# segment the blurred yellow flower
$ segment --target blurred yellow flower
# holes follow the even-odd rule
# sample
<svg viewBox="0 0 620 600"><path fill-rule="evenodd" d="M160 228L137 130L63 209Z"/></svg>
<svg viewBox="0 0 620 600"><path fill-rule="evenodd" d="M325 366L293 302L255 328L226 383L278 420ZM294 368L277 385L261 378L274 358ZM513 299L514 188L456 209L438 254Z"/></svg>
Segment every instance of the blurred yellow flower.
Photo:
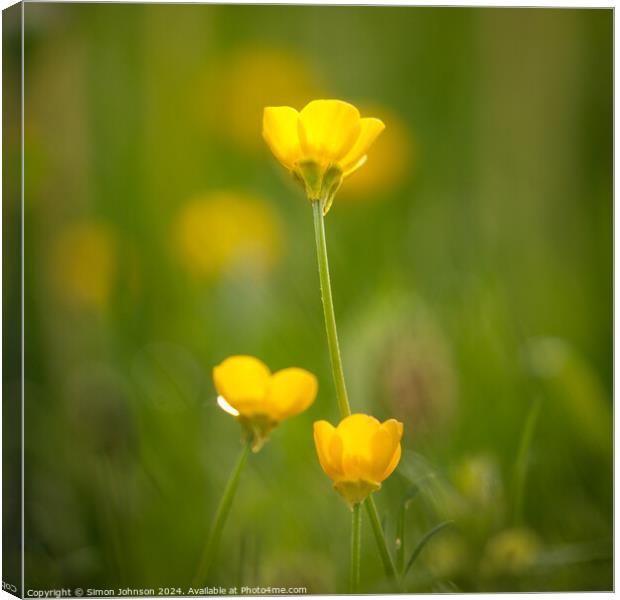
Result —
<svg viewBox="0 0 620 600"><path fill-rule="evenodd" d="M213 369L213 378L218 395L218 403L222 409L236 417L252 440L255 453L260 449L270 433L282 420L296 415L307 409L315 400L319 383L314 375L301 368L286 368L272 374L267 366L260 360L251 356L238 355L229 357Z"/></svg>
<svg viewBox="0 0 620 600"><path fill-rule="evenodd" d="M66 303L85 308L100 310L106 308L117 271L117 247L115 235L107 224L95 221L83 221L66 226L53 241L50 256L50 273L57 295Z"/></svg>
<svg viewBox="0 0 620 600"><path fill-rule="evenodd" d="M452 531L443 533L443 534L434 538L432 542L425 547L423 558L425 565L436 577L445 578L450 578L454 577L469 567L468 562L472 554L466 543L465 538L460 534Z"/></svg>
<svg viewBox="0 0 620 600"><path fill-rule="evenodd" d="M336 428L326 421L319 421L314 423L314 436L317 453L322 468L334 483L334 489L343 496L350 506L363 501L371 493L381 488L381 484L394 470L400 461L401 453L400 441L403 433L403 424L394 419L390 419L381 424L376 418L362 414L354 414L344 418Z"/></svg>
<svg viewBox="0 0 620 600"><path fill-rule="evenodd" d="M403 183L411 171L411 166L415 151L414 140L407 124L394 111L381 107L372 106L365 109L367 113L376 115L389 125L385 132L378 138L373 146L371 157L355 177L348 179L339 192L339 198L348 201L367 201L376 200L389 193Z"/></svg>
<svg viewBox="0 0 620 600"><path fill-rule="evenodd" d="M340 100L314 100L305 106L300 112L288 106L266 107L263 114L263 137L276 158L304 184L309 199L315 201L321 199L324 203L324 213L329 210L334 195L344 179L360 168L366 160L367 151L385 127L381 120L374 118L361 118L357 107Z"/></svg>
<svg viewBox="0 0 620 600"><path fill-rule="evenodd" d="M501 531L488 541L481 564L481 571L485 576L518 575L525 571L535 564L541 549L541 542L536 533L529 529L523 528L513 528Z"/></svg>
<svg viewBox="0 0 620 600"><path fill-rule="evenodd" d="M211 124L214 129L234 142L236 146L252 151L257 151L260 147L260 138L257 134L257 127L264 107L268 105L302 105L322 93L318 80L318 76L304 58L290 49L277 47L259 46L246 46L233 54L223 63L216 74L210 73L205 85L204 101L201 95L200 110L201 114L213 115L217 117ZM205 112L205 103L211 107Z"/></svg>
<svg viewBox="0 0 620 600"><path fill-rule="evenodd" d="M501 489L501 480L499 470L495 460L491 456L480 455L464 459L453 471L452 478L457 489L468 500L472 503L477 511L481 507L496 506L500 505Z"/></svg>
<svg viewBox="0 0 620 600"><path fill-rule="evenodd" d="M260 275L271 269L280 257L281 245L281 234L277 218L267 203L259 198L252 196L229 191L220 191L193 198L183 206L177 218L175 226L176 230L175 240L177 253L180 261L189 271L199 276L217 276L232 268L241 268Z"/></svg>

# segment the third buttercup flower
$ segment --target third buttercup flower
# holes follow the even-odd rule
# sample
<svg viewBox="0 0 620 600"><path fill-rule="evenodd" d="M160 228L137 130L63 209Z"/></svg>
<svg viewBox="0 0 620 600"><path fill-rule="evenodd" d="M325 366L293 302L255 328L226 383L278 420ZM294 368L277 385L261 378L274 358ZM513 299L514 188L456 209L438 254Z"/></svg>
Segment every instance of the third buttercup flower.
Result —
<svg viewBox="0 0 620 600"><path fill-rule="evenodd" d="M344 418L336 428L326 421L319 421L314 423L314 438L321 467L334 483L334 488L347 502L352 507L366 499L371 493L380 489L382 482L390 476L400 461L401 453L400 441L403 433L403 424L393 418L381 423L374 417L363 414L354 414Z"/></svg>

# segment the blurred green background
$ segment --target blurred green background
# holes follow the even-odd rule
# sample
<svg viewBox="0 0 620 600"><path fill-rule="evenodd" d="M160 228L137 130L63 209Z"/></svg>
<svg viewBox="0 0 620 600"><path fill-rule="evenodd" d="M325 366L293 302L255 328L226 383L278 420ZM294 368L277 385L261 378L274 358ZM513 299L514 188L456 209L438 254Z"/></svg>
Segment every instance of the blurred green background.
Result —
<svg viewBox="0 0 620 600"><path fill-rule="evenodd" d="M370 154L368 164L346 183L327 218L328 245L345 368L354 409L405 422L403 461L376 498L392 548L404 498L418 492L407 504L404 542L407 556L427 530L448 519L454 522L429 541L406 578L407 591L494 591L611 590L612 580L612 10L580 10L275 6L25 4L26 554L26 587L188 587L220 493L241 446L238 424L216 407L210 369L230 354L256 354L274 370L297 365L318 374L320 394L309 411L280 425L260 454L251 457L225 530L211 585L306 586L311 594L347 591L350 517L319 465L311 438L314 419L337 420L319 293L310 206L261 140L261 112L265 105L303 106L310 98L345 98L388 127ZM368 521L363 523L362 590L388 591Z"/></svg>

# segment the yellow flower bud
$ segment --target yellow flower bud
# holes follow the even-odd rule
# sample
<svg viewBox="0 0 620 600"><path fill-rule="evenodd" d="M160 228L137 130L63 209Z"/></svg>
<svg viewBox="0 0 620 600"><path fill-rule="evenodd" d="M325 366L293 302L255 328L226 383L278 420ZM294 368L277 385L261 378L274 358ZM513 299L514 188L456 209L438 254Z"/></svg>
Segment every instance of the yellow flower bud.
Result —
<svg viewBox="0 0 620 600"><path fill-rule="evenodd" d="M238 356L229 357L213 369L213 377L215 386L219 395L218 404L227 412L236 417L253 443L253 450L257 453L268 438L271 431L284 419L299 414L308 408L315 400L318 388L317 378L308 371L298 368L287 368L272 374L267 366L260 360L251 356Z"/></svg>
<svg viewBox="0 0 620 600"><path fill-rule="evenodd" d="M314 423L314 436L318 457L322 468L334 483L334 487L345 499L350 506L363 501L369 494L380 489L382 483L394 470L400 461L401 453L400 441L403 433L403 425L393 418L381 423L373 417L362 414L354 414L344 418L336 428L326 421L319 421Z"/></svg>
<svg viewBox="0 0 620 600"><path fill-rule="evenodd" d="M324 213L328 211L335 193L343 181L365 163L368 149L386 126L377 118L361 118L358 109L351 104L338 100L313 100L299 112L292 107L266 107L263 114L263 137L276 158L299 180L304 184L309 199L313 201L322 200L324 204Z"/></svg>

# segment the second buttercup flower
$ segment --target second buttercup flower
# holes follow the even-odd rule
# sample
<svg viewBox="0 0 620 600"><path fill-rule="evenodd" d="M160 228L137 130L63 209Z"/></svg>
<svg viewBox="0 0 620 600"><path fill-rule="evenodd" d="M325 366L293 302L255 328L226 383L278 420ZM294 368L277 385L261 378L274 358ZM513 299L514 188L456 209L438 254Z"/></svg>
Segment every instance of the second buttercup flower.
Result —
<svg viewBox="0 0 620 600"><path fill-rule="evenodd" d="M251 441L253 451L258 451L267 439L270 433L283 419L299 414L308 408L315 400L318 388L317 378L311 373L301 368L286 368L272 374L268 367L260 360L251 356L238 355L229 357L213 369L213 377L215 386L219 395L218 404L227 412L237 418Z"/></svg>

